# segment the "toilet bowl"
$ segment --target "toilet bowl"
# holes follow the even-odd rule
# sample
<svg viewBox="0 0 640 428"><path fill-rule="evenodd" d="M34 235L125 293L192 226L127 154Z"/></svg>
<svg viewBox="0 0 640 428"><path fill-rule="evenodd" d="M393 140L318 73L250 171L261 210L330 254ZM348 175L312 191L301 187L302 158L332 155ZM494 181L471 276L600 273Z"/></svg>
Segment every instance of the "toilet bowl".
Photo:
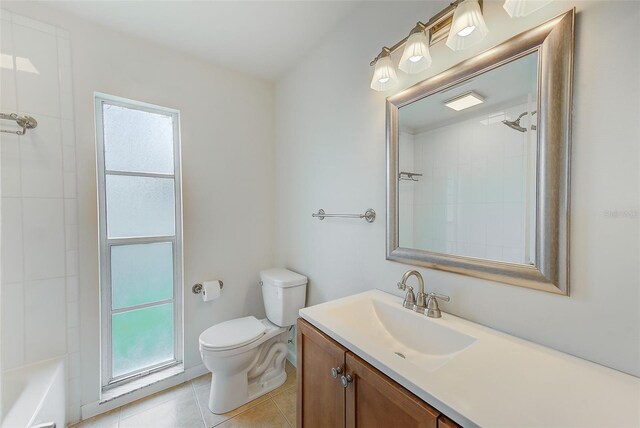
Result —
<svg viewBox="0 0 640 428"><path fill-rule="evenodd" d="M243 317L220 323L210 327L201 334L199 340L201 357L206 368L213 373L208 406L210 411L217 414L226 413L279 387L286 381L285 361L287 354L287 334L289 327L295 323L299 310L304 306L307 279L303 276L285 269L270 269L261 272L263 296L267 318L260 320L252 316Z"/></svg>

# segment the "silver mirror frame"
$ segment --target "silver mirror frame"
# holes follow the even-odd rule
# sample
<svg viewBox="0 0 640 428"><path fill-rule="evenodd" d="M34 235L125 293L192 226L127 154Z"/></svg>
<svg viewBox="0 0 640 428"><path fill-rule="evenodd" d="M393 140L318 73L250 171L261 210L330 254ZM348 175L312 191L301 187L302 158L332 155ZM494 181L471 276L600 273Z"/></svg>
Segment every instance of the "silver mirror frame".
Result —
<svg viewBox="0 0 640 428"><path fill-rule="evenodd" d="M501 44L415 85L387 99L386 108L387 176L387 260L441 270L569 296L569 204L573 61L574 51L575 8L539 26L518 35ZM536 266L531 266L399 247L398 194L399 108L489 71L536 51L538 52L538 141L536 239Z"/></svg>

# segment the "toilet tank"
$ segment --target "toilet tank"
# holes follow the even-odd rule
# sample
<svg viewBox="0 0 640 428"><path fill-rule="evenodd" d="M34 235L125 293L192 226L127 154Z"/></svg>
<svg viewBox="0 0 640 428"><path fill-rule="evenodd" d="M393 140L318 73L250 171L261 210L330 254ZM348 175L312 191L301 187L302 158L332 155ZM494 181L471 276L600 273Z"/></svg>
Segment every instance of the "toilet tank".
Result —
<svg viewBox="0 0 640 428"><path fill-rule="evenodd" d="M305 306L307 278L304 276L289 270L281 268L273 268L260 272L262 284L262 291L264 304L267 317L271 322L281 327L286 327L295 324L299 310Z"/></svg>

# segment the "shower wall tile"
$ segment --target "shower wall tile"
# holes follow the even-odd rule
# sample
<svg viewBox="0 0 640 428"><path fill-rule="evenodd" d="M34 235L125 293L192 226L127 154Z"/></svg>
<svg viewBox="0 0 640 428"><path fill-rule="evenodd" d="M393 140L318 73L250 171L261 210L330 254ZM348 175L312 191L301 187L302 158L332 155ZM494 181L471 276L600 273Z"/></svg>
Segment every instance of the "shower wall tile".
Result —
<svg viewBox="0 0 640 428"><path fill-rule="evenodd" d="M415 172L424 174L419 181L411 184L411 194L407 188L400 193L401 203L411 197L413 209L413 240L416 247L474 257L485 257L524 264L525 226L524 218L528 209L525 199L527 160L524 151L526 139L500 123L484 125L479 117L462 122L409 136L401 132L401 140L412 141ZM514 111L522 111L527 106L515 106ZM405 214L402 221L407 222L409 217ZM401 204L401 210L409 209Z"/></svg>
<svg viewBox="0 0 640 428"><path fill-rule="evenodd" d="M57 117L60 115L57 54L57 44L55 36L36 29L17 24L14 18L13 33L17 75L17 88L20 110Z"/></svg>
<svg viewBox="0 0 640 428"><path fill-rule="evenodd" d="M56 278L37 281L25 282L25 342L26 362L31 363L56 356L64 356L67 352L66 336L67 334L66 317L65 278Z"/></svg>
<svg viewBox="0 0 640 428"><path fill-rule="evenodd" d="M78 242L78 227L75 225L71 226L65 226L65 242L66 250L77 250Z"/></svg>
<svg viewBox="0 0 640 428"><path fill-rule="evenodd" d="M23 320L24 318L24 292L22 283L6 283L2 281L2 309L0 323L0 332L3 342L1 359L2 363L2 369L6 370L18 367L24 365L24 347L25 333Z"/></svg>
<svg viewBox="0 0 640 428"><path fill-rule="evenodd" d="M68 355L68 364L69 368L68 373L68 378L71 379L80 377L80 352L73 352Z"/></svg>
<svg viewBox="0 0 640 428"><path fill-rule="evenodd" d="M15 67L15 59L13 55L13 46L12 27L10 23L3 22L0 28L0 53L1 51L0 61L2 65L2 70L0 73L0 85L1 89L0 98L0 106L3 112L7 111L14 112L17 108L16 99L15 76L14 65Z"/></svg>
<svg viewBox="0 0 640 428"><path fill-rule="evenodd" d="M68 39L66 40L70 39L70 33L68 30L58 27L56 27L56 34L59 38Z"/></svg>
<svg viewBox="0 0 640 428"><path fill-rule="evenodd" d="M72 73L70 65L61 66L59 68L60 90L60 94L70 94L72 91Z"/></svg>
<svg viewBox="0 0 640 428"><path fill-rule="evenodd" d="M4 197L21 197L20 156L20 143L18 135L3 134L1 138L3 143L0 146L0 194Z"/></svg>
<svg viewBox="0 0 640 428"><path fill-rule="evenodd" d="M75 146L64 145L63 150L63 167L65 172L75 172L76 168Z"/></svg>
<svg viewBox="0 0 640 428"><path fill-rule="evenodd" d="M37 116L38 126L34 131L29 132L25 135L20 137L22 192L23 197L59 198L63 197L62 152L60 123L59 119L28 112L27 114Z"/></svg>
<svg viewBox="0 0 640 428"><path fill-rule="evenodd" d="M78 255L76 250L66 251L66 272L67 276L74 276L78 275Z"/></svg>
<svg viewBox="0 0 640 428"><path fill-rule="evenodd" d="M71 173L64 173L64 198L76 198L76 172Z"/></svg>
<svg viewBox="0 0 640 428"><path fill-rule="evenodd" d="M65 225L77 225L77 203L76 199L70 198L72 199L64 199L64 207Z"/></svg>
<svg viewBox="0 0 640 428"><path fill-rule="evenodd" d="M75 146L75 135L74 124L73 120L64 119L61 121L62 125L62 130L63 146Z"/></svg>
<svg viewBox="0 0 640 428"><path fill-rule="evenodd" d="M68 329L68 337L67 350L70 354L79 352L79 334L77 326L77 322L74 327L67 325Z"/></svg>
<svg viewBox="0 0 640 428"><path fill-rule="evenodd" d="M67 67L71 66L71 47L70 42L67 37L62 37L58 34L57 42L58 52L58 60L60 67Z"/></svg>
<svg viewBox="0 0 640 428"><path fill-rule="evenodd" d="M79 289L78 278L75 276L67 276L66 281L66 286L67 302L79 302Z"/></svg>
<svg viewBox="0 0 640 428"><path fill-rule="evenodd" d="M0 370L6 370L57 356L66 356L68 364L68 422L74 422L80 419L79 298L78 273L78 219L76 193L76 166L71 49L68 31L39 21L6 12L0 9L3 22L0 35L2 70L0 74L0 104L2 110L35 117L39 126L22 137L3 133L0 148L0 193L3 198L0 231L2 254L2 318L0 322L0 339L3 343Z"/></svg>
<svg viewBox="0 0 640 428"><path fill-rule="evenodd" d="M25 280L31 280L61 277L65 276L65 238L63 204L62 199L38 198L24 198L23 203L23 229Z"/></svg>
<svg viewBox="0 0 640 428"><path fill-rule="evenodd" d="M55 26L36 20L14 13L12 16L12 23L20 25L52 35L56 35Z"/></svg>
<svg viewBox="0 0 640 428"><path fill-rule="evenodd" d="M67 311L67 326L69 329L70 336L79 336L77 327L79 326L79 308L77 300L71 300L67 299L68 306ZM75 351L69 348L69 352L75 352ZM72 329L76 329L72 331Z"/></svg>
<svg viewBox="0 0 640 428"><path fill-rule="evenodd" d="M21 200L18 198L2 198L1 214L2 222L0 230L1 246L2 250L1 254L2 278L2 283L13 283L23 281L23 253L22 230L22 213Z"/></svg>

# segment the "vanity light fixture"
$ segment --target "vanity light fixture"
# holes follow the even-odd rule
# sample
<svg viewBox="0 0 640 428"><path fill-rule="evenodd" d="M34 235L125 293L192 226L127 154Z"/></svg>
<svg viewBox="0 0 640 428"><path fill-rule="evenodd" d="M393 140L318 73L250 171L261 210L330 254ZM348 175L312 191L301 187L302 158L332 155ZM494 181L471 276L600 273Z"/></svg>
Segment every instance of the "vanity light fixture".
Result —
<svg viewBox="0 0 640 428"><path fill-rule="evenodd" d="M474 106L479 104L484 103L484 98L476 93L471 91L453 98L446 101L444 105L456 111L460 111Z"/></svg>
<svg viewBox="0 0 640 428"><path fill-rule="evenodd" d="M399 69L409 74L418 73L428 68L432 62L429 50L432 45L447 38L447 45L454 50L459 50L471 45L483 39L488 31L481 12L482 0L453 0L447 7L434 16L426 23L418 22L406 37L390 47L383 47L381 53L369 64L375 67L371 88L377 91L384 91L389 89L397 83L397 77L394 65L390 56L399 49L405 47L399 65Z"/></svg>
<svg viewBox="0 0 640 428"><path fill-rule="evenodd" d="M389 89L397 84L398 80L395 69L390 57L390 50L385 47L377 57L375 64L374 74L371 83L371 88L377 91L383 91Z"/></svg>
<svg viewBox="0 0 640 428"><path fill-rule="evenodd" d="M510 17L523 17L528 15L549 4L553 0L505 0L503 7Z"/></svg>
<svg viewBox="0 0 640 428"><path fill-rule="evenodd" d="M487 35L488 29L484 20L479 4L477 0L464 0L455 10L452 25L447 40L446 45L454 51L462 50L479 42Z"/></svg>
<svg viewBox="0 0 640 428"><path fill-rule="evenodd" d="M429 37L425 31L425 25L421 23L417 23L415 27L411 31L406 43L399 65L399 69L409 74L414 74L422 71L430 67L432 60L429 50Z"/></svg>

